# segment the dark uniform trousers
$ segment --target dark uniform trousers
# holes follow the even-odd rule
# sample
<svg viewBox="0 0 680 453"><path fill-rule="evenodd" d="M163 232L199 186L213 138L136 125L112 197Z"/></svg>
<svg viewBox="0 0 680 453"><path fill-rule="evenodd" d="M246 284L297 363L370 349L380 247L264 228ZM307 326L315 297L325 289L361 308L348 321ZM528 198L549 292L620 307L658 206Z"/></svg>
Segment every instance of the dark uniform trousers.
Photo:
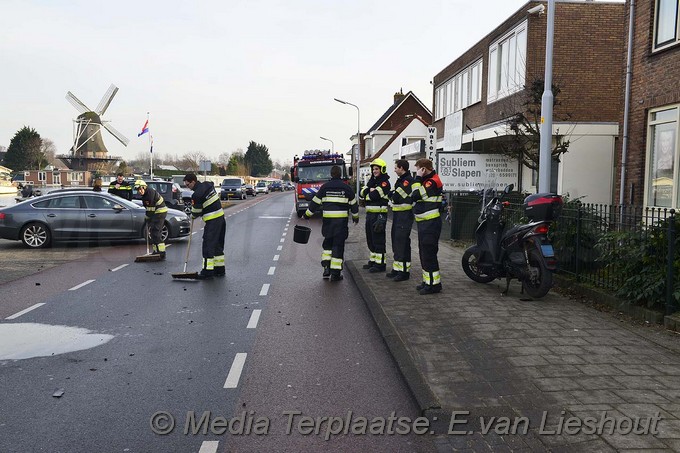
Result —
<svg viewBox="0 0 680 453"><path fill-rule="evenodd" d="M385 265L386 249L386 232L384 228L382 232L374 232L374 225L380 214L375 212L367 212L366 215L365 230L368 248L371 253L371 257L370 261L377 265Z"/></svg>
<svg viewBox="0 0 680 453"><path fill-rule="evenodd" d="M414 219L414 215L411 209L406 211L393 211L393 218L391 232L391 237L393 253L394 257L393 270L401 272L410 272L411 258L411 246L410 235Z"/></svg>
<svg viewBox="0 0 680 453"><path fill-rule="evenodd" d="M438 276L434 276L433 273L438 273L440 269L437 257L439 240L442 227L442 222L441 215L433 219L417 222L419 246L419 254L423 273L429 273L429 285L437 283Z"/></svg>
<svg viewBox="0 0 680 453"><path fill-rule="evenodd" d="M223 215L205 222L202 246L202 255L204 260L203 269L210 270L214 270L214 268L224 268L224 246L226 231L226 222Z"/></svg>
<svg viewBox="0 0 680 453"><path fill-rule="evenodd" d="M149 230L150 242L152 243L154 252L165 252L165 245L162 241L161 233L165 220L166 216L166 212L161 213L155 213L149 217L147 223Z"/></svg>
<svg viewBox="0 0 680 453"><path fill-rule="evenodd" d="M345 242L349 235L348 222L348 218L323 218L322 233L324 239L322 245L322 266L330 268L333 274L339 274L343 267L344 257ZM327 254L330 250L330 255Z"/></svg>

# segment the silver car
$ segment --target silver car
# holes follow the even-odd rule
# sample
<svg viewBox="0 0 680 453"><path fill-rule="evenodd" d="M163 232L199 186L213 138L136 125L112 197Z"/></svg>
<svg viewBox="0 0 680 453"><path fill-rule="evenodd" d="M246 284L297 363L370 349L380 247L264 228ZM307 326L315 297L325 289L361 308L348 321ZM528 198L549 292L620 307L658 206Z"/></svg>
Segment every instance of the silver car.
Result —
<svg viewBox="0 0 680 453"><path fill-rule="evenodd" d="M53 241L100 241L144 238L145 225L145 209L129 201L105 192L95 192L89 190L55 192L21 202L15 205L0 209L0 238L12 240L21 240L28 248L41 248L50 246ZM162 234L163 240L189 235L190 221L186 213L169 208Z"/></svg>

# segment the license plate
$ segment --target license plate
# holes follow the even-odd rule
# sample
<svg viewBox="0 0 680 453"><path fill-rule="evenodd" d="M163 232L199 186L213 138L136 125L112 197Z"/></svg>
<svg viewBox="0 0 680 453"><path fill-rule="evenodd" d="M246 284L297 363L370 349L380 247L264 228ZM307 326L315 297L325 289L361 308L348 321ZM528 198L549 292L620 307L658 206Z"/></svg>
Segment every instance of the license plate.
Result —
<svg viewBox="0 0 680 453"><path fill-rule="evenodd" d="M300 202L299 205L299 207L308 207L308 203L306 202Z"/></svg>
<svg viewBox="0 0 680 453"><path fill-rule="evenodd" d="M550 244L541 244L541 249L543 256L548 257L553 257L554 255L554 250L552 245Z"/></svg>

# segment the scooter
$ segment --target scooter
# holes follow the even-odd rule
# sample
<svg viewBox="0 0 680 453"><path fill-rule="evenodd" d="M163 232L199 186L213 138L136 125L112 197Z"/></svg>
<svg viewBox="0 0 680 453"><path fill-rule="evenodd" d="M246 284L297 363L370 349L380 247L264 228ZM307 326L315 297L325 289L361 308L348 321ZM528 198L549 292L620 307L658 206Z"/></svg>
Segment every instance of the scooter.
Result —
<svg viewBox="0 0 680 453"><path fill-rule="evenodd" d="M483 207L478 220L479 224L475 232L476 244L466 250L462 259L462 267L466 275L475 282L488 283L496 279L506 278L506 287L502 294L507 295L511 279L518 279L522 284L522 291L526 291L533 299L545 296L552 286L553 276L557 263L553 247L547 236L551 222L557 219L562 209L563 201L559 195L543 193L528 196L524 201L524 211L531 223L506 227L506 222L502 215L509 202L501 200L514 188L512 184L507 186L499 197L495 190L486 190L482 203ZM490 197L489 202L484 206L486 195Z"/></svg>

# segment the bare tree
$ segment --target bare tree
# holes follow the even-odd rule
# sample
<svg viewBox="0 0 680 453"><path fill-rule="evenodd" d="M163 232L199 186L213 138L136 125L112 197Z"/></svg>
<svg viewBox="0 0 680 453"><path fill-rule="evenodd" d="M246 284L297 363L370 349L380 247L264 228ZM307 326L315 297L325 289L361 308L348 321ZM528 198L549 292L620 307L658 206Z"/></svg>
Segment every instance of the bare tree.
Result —
<svg viewBox="0 0 680 453"><path fill-rule="evenodd" d="M198 172L200 167L200 162L207 159L205 155L202 151L192 151L184 154L180 160L181 165L183 170L189 170L194 172Z"/></svg>

